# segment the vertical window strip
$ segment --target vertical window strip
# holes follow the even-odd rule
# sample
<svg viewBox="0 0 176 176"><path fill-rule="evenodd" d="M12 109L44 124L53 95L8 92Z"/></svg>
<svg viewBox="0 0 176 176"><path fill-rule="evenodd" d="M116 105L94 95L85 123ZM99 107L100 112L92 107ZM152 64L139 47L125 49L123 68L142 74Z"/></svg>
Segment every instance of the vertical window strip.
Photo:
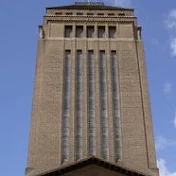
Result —
<svg viewBox="0 0 176 176"><path fill-rule="evenodd" d="M75 130L75 138L76 144L75 142L76 156L76 160L78 160L82 158L82 126L82 51L80 50L78 50L76 54L76 100L75 115L76 113L75 122L76 125Z"/></svg>
<svg viewBox="0 0 176 176"><path fill-rule="evenodd" d="M95 72L94 63L94 54L92 50L91 50L89 51L88 52L88 128L89 142L88 140L89 146L89 155L95 155L96 153L96 136L95 119L95 75L94 70Z"/></svg>
<svg viewBox="0 0 176 176"><path fill-rule="evenodd" d="M109 150L108 143L108 121L107 104L107 90L106 83L107 85L106 76L106 64L105 51L100 51L100 103L101 125L101 154L103 159L108 159Z"/></svg>
<svg viewBox="0 0 176 176"><path fill-rule="evenodd" d="M62 152L63 150L62 155L63 162L69 159L69 128L70 110L70 87L71 69L71 52L70 50L66 50L65 53L65 57L64 74L64 79L63 77L64 83L64 87L63 104L63 117L62 126L63 124L62 131Z"/></svg>
<svg viewBox="0 0 176 176"><path fill-rule="evenodd" d="M116 160L117 160L121 159L121 133L120 124L118 108L118 81L117 64L117 58L116 51L111 51L111 63L112 85L112 97L113 111L114 127L114 140L115 150Z"/></svg>

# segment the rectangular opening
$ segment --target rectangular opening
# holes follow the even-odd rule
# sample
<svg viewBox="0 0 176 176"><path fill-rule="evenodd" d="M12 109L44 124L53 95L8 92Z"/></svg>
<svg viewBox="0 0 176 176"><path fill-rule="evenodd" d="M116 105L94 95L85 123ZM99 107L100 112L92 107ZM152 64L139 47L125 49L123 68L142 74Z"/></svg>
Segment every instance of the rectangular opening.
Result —
<svg viewBox="0 0 176 176"><path fill-rule="evenodd" d="M121 16L125 16L125 13L120 13L117 15Z"/></svg>
<svg viewBox="0 0 176 176"><path fill-rule="evenodd" d="M76 26L76 38L79 38L83 37L83 26Z"/></svg>
<svg viewBox="0 0 176 176"><path fill-rule="evenodd" d="M105 36L105 26L98 26L98 38L104 38Z"/></svg>
<svg viewBox="0 0 176 176"><path fill-rule="evenodd" d="M112 13L108 13L108 16L114 16L116 14Z"/></svg>
<svg viewBox="0 0 176 176"><path fill-rule="evenodd" d="M67 12L66 15L72 15L74 13L70 12Z"/></svg>
<svg viewBox="0 0 176 176"><path fill-rule="evenodd" d="M114 26L109 26L108 30L109 28L109 33L108 31L109 35L109 38L115 38L116 31L116 27Z"/></svg>
<svg viewBox="0 0 176 176"><path fill-rule="evenodd" d="M65 34L63 35L67 38L70 38L72 33L72 26L65 26Z"/></svg>
<svg viewBox="0 0 176 176"><path fill-rule="evenodd" d="M77 15L83 15L83 13L77 13Z"/></svg>
<svg viewBox="0 0 176 176"><path fill-rule="evenodd" d="M104 16L104 13L98 13L99 16Z"/></svg>
<svg viewBox="0 0 176 176"><path fill-rule="evenodd" d="M87 13L88 16L93 16L95 14L91 13Z"/></svg>
<svg viewBox="0 0 176 176"><path fill-rule="evenodd" d="M54 14L58 15L62 15L62 12L57 12Z"/></svg>
<svg viewBox="0 0 176 176"><path fill-rule="evenodd" d="M93 38L94 34L94 26L87 26L87 38Z"/></svg>

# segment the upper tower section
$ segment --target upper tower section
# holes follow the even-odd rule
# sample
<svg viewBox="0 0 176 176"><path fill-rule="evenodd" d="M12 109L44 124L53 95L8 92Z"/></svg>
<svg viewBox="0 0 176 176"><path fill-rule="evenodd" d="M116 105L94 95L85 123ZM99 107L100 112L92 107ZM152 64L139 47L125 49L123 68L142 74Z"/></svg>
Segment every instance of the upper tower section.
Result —
<svg viewBox="0 0 176 176"><path fill-rule="evenodd" d="M46 38L44 39L55 38L61 38L65 37L65 33L64 26L67 25L69 26L69 23L73 23L77 24L86 23L90 25L91 25L91 22L94 26L97 22L99 24L103 23L107 23L112 26L118 23L119 25L117 31L116 29L117 32L114 38L129 38L139 40L141 40L141 29L137 24L137 19L134 14L134 9L130 8L117 7L104 5L104 3L92 2L75 2L75 4L74 5L62 6L50 7L46 8L46 14L44 17L44 27L40 26L40 38ZM70 38L76 38L74 31L73 32L71 28L67 30L71 31ZM98 33L94 33L93 37L91 38L98 38ZM83 38L87 38L86 33L85 31L85 35L82 35ZM59 31L58 29L58 25L60 24ZM57 31L55 31L55 28L57 28ZM105 36L106 39L109 36Z"/></svg>

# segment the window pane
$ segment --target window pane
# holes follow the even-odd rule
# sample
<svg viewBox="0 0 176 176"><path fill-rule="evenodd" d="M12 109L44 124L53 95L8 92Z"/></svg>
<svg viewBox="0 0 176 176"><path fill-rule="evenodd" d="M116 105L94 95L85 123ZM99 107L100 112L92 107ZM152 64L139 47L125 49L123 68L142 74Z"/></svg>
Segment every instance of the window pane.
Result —
<svg viewBox="0 0 176 176"><path fill-rule="evenodd" d="M65 36L66 38L70 38L71 36L72 30L72 26L65 26Z"/></svg>
<svg viewBox="0 0 176 176"><path fill-rule="evenodd" d="M105 26L99 26L98 29L98 38L104 38L105 36Z"/></svg>
<svg viewBox="0 0 176 176"><path fill-rule="evenodd" d="M94 32L94 26L87 26L87 38L93 38Z"/></svg>
<svg viewBox="0 0 176 176"><path fill-rule="evenodd" d="M76 38L79 38L83 37L83 26L76 26Z"/></svg>
<svg viewBox="0 0 176 176"><path fill-rule="evenodd" d="M111 26L113 27L109 27L109 38L115 38L116 31L116 27Z"/></svg>

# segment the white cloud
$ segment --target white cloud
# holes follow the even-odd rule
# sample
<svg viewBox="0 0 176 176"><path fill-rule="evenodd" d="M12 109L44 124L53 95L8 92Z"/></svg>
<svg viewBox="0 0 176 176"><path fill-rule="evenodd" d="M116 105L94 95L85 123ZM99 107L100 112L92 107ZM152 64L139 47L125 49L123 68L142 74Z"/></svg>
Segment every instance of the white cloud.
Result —
<svg viewBox="0 0 176 176"><path fill-rule="evenodd" d="M166 23L168 28L172 29L176 28L176 9L175 9L173 10L172 10L169 12L168 19Z"/></svg>
<svg viewBox="0 0 176 176"><path fill-rule="evenodd" d="M168 147L176 147L176 141L175 140L167 139L162 136L158 136L155 141L155 146L157 150L162 150Z"/></svg>
<svg viewBox="0 0 176 176"><path fill-rule="evenodd" d="M170 53L174 56L176 56L176 37L172 37L170 46L171 48L171 52L173 53Z"/></svg>
<svg viewBox="0 0 176 176"><path fill-rule="evenodd" d="M174 126L176 129L176 112L175 110L174 122Z"/></svg>
<svg viewBox="0 0 176 176"><path fill-rule="evenodd" d="M111 0L113 1L113 5L118 6L130 6L131 2L131 0Z"/></svg>
<svg viewBox="0 0 176 176"><path fill-rule="evenodd" d="M160 176L176 176L176 172L170 172L167 167L166 164L165 160L163 159L158 159L157 162L160 174Z"/></svg>
<svg viewBox="0 0 176 176"><path fill-rule="evenodd" d="M166 25L169 30L171 38L170 41L171 54L172 56L176 56L176 9L172 10L171 10L168 15L166 23Z"/></svg>
<svg viewBox="0 0 176 176"><path fill-rule="evenodd" d="M164 84L163 91L165 94L169 94L172 93L172 84L170 82L167 82ZM175 41L176 42L176 41ZM176 43L175 44L176 44ZM176 46L176 45L175 46ZM175 49L176 49L176 48Z"/></svg>

